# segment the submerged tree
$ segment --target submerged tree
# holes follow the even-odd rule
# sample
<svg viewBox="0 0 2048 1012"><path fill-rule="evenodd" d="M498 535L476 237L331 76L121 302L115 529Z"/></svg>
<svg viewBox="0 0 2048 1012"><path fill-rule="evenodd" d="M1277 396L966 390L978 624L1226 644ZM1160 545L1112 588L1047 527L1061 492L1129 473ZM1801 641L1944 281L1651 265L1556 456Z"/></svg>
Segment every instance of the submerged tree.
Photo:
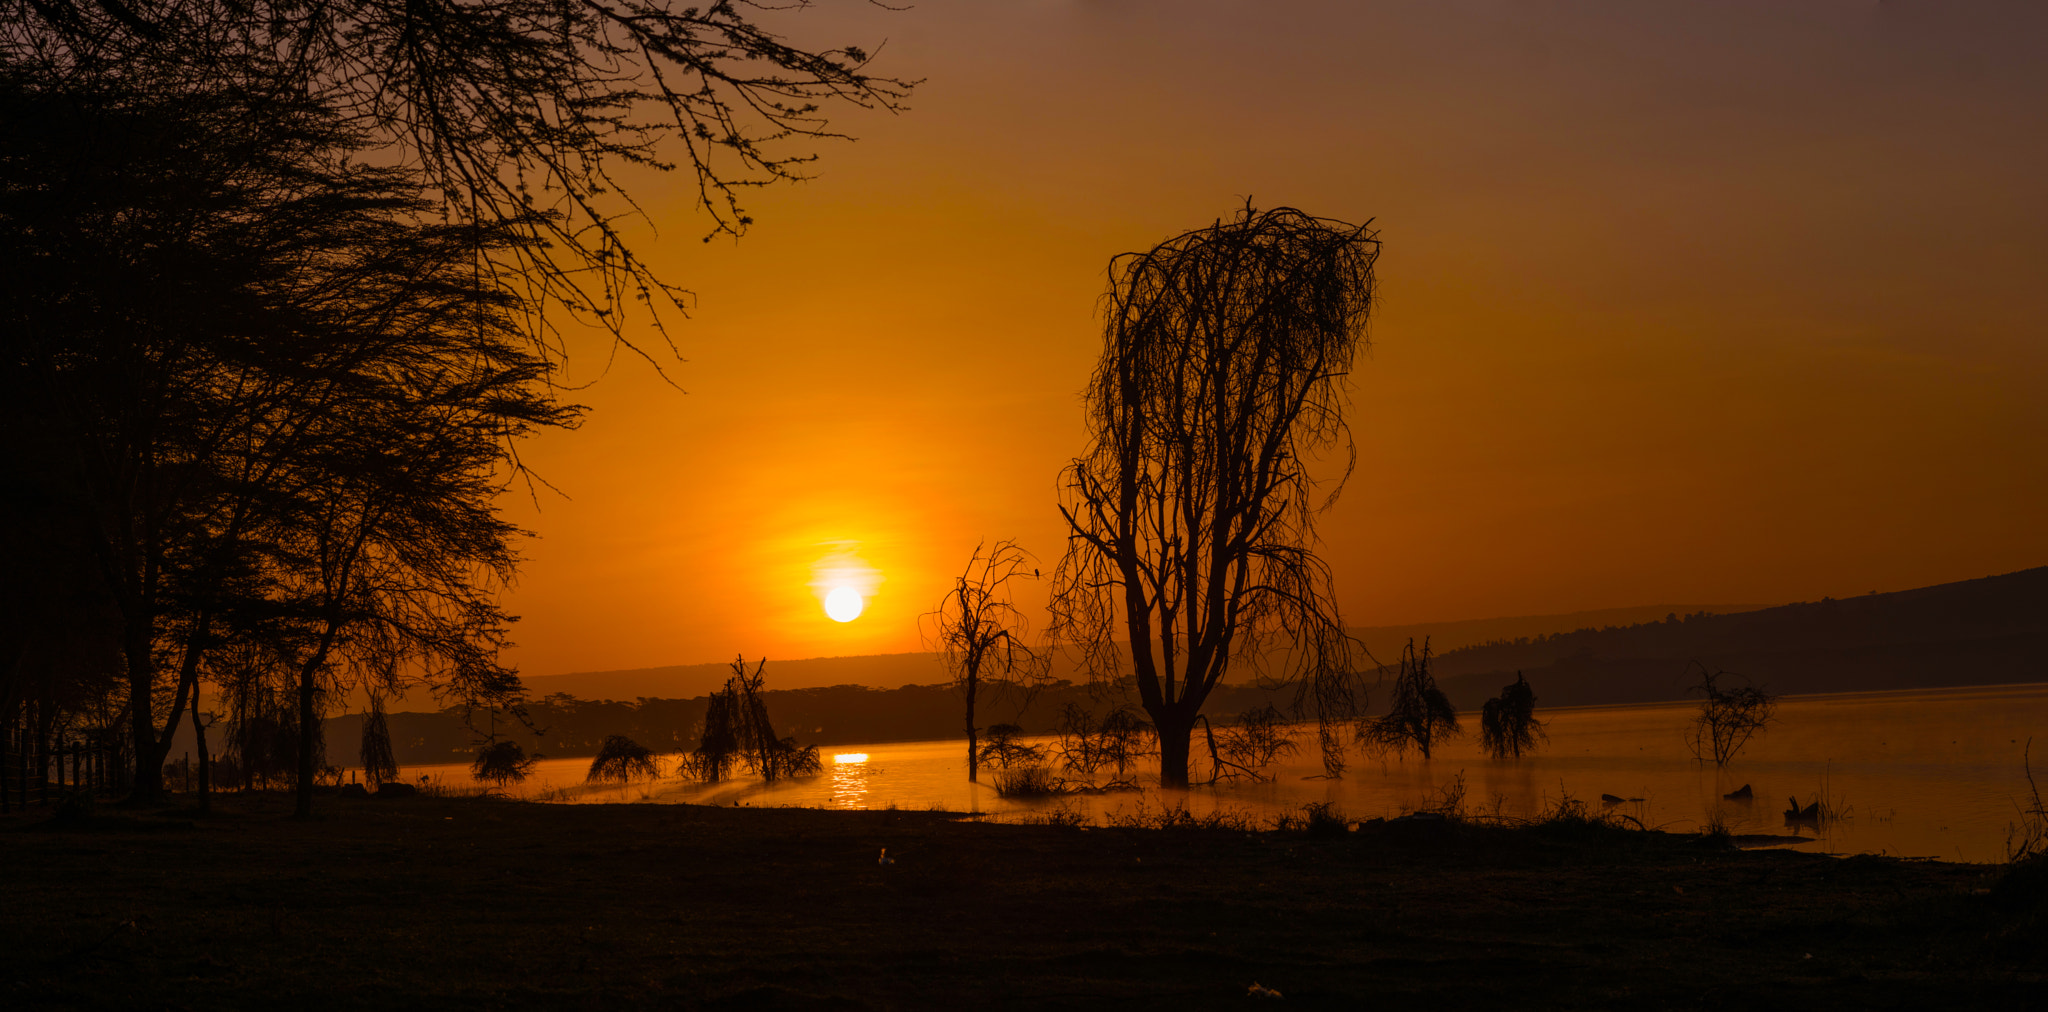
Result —
<svg viewBox="0 0 2048 1012"><path fill-rule="evenodd" d="M1058 732L1057 748L1064 769L1090 779L1103 771L1113 772L1117 784L1127 783L1131 769L1143 757L1154 752L1147 742L1155 737L1155 729L1125 706L1116 704L1098 718L1077 703L1068 703L1063 710Z"/></svg>
<svg viewBox="0 0 2048 1012"><path fill-rule="evenodd" d="M1727 765L1754 734L1762 730L1772 717L1777 697L1752 684L1724 690L1717 681L1728 672L1721 671L1709 672L1703 664L1695 660L1691 665L1698 668L1700 681L1689 690L1701 694L1700 710L1694 719L1693 735L1687 741L1700 762L1711 760L1718 767Z"/></svg>
<svg viewBox="0 0 2048 1012"><path fill-rule="evenodd" d="M731 665L733 673L720 691L710 697L699 747L684 759L683 772L708 783L728 779L737 763L769 781L818 773L823 769L816 746L799 746L793 737L777 737L762 695L766 658L761 659L750 674L741 655Z"/></svg>
<svg viewBox="0 0 2048 1012"><path fill-rule="evenodd" d="M1162 783L1188 784L1190 736L1207 697L1234 664L1258 665L1270 654L1282 658L1274 678L1297 685L1296 706L1313 709L1332 773L1341 767L1341 742L1333 729L1356 714L1363 696L1326 565L1315 553L1315 518L1333 502L1350 470L1346 377L1364 338L1379 242L1370 227L1315 218L1289 207L1259 213L1248 205L1237 218L1169 239L1146 253L1123 254L1111 261L1104 352L1086 393L1091 445L1064 473L1063 513L1071 534L1054 583L1055 636L1081 647L1092 678L1121 683L1127 665L1158 734ZM1311 460L1329 451L1346 459L1342 473L1324 482L1311 473Z"/></svg>
<svg viewBox="0 0 2048 1012"><path fill-rule="evenodd" d="M360 758L364 780L374 787L397 780L399 772L381 699L373 693L371 697L371 706L361 719Z"/></svg>
<svg viewBox="0 0 2048 1012"><path fill-rule="evenodd" d="M1489 700L1483 705L1481 719L1481 745L1494 758L1519 758L1526 752L1534 750L1539 739L1547 739L1542 722L1534 717L1535 698L1532 688L1518 670L1516 682L1504 687L1499 697Z"/></svg>
<svg viewBox="0 0 2048 1012"><path fill-rule="evenodd" d="M652 751L622 734L611 734L604 739L597 755L593 758L585 782L624 784L636 779L653 779L660 773Z"/></svg>
<svg viewBox="0 0 2048 1012"><path fill-rule="evenodd" d="M1022 740L1025 736L1024 728L1014 723L999 723L989 727L977 756L978 764L1001 770L1037 764L1043 760L1045 752L1043 747L1026 744Z"/></svg>
<svg viewBox="0 0 2048 1012"><path fill-rule="evenodd" d="M976 781L981 760L975 711L984 688L993 681L999 689L1031 684L1046 675L1048 659L1025 642L1026 621L1012 601L1010 585L1014 580L1036 578L1038 570L1028 565L1029 555L1013 541L1004 540L986 552L978 544L966 567L937 609L925 616L928 643L940 654L964 702L968 780Z"/></svg>
<svg viewBox="0 0 2048 1012"><path fill-rule="evenodd" d="M1269 704L1240 714L1232 725L1212 730L1204 717L1205 734L1212 764L1211 781L1241 777L1263 780L1270 779L1263 770L1281 758L1299 752L1299 745L1288 732L1288 720L1276 707Z"/></svg>
<svg viewBox="0 0 2048 1012"><path fill-rule="evenodd" d="M1388 713L1362 722L1357 736L1370 747L1402 753L1410 746L1417 747L1425 761L1429 759L1435 741L1461 733L1456 710L1436 684L1429 670L1431 653L1427 639L1418 654L1411 639L1404 650L1395 679Z"/></svg>

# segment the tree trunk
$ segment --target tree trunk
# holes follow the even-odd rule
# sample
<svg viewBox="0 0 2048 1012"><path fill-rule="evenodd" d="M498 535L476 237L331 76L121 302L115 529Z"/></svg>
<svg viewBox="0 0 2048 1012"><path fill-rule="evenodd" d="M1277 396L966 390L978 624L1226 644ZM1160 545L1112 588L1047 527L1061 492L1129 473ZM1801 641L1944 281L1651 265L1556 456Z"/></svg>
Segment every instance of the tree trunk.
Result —
<svg viewBox="0 0 2048 1012"><path fill-rule="evenodd" d="M1151 713L1157 734L1160 753L1160 781L1162 787L1184 788L1189 785L1190 744L1193 727L1193 717L1181 713L1179 706L1169 709L1165 708Z"/></svg>
<svg viewBox="0 0 2048 1012"><path fill-rule="evenodd" d="M298 778L296 788L294 818L311 818L314 770L315 675L313 666L309 664L302 671L299 687Z"/></svg>
<svg viewBox="0 0 2048 1012"><path fill-rule="evenodd" d="M191 717L195 730L196 748L198 763L198 789L197 808L202 813L210 813L210 760L206 739L206 732L200 716L200 691L196 682L192 691Z"/></svg>
<svg viewBox="0 0 2048 1012"><path fill-rule="evenodd" d="M967 683L965 693L966 711L967 764L968 778L971 783L977 782L978 767L977 744L977 730L975 722L975 707L976 685L971 677Z"/></svg>
<svg viewBox="0 0 2048 1012"><path fill-rule="evenodd" d="M157 746L153 717L153 693L155 672L151 648L152 637L147 630L130 630L126 637L125 649L129 680L129 705L135 761L129 799L132 803L152 803L160 799L163 791L161 761L149 762L155 755Z"/></svg>

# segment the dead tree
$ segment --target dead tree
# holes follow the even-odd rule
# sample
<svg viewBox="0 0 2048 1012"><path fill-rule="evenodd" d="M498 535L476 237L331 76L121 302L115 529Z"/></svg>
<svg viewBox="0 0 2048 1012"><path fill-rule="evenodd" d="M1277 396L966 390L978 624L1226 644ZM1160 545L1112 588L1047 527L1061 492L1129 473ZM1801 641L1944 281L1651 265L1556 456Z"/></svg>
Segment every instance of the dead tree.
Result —
<svg viewBox="0 0 2048 1012"><path fill-rule="evenodd" d="M1431 652L1426 638L1421 653L1417 652L1411 639L1404 649L1392 690L1389 712L1361 723L1357 737L1369 747L1400 754L1413 745L1419 750L1424 761L1430 758L1433 745L1441 739L1460 733L1456 710L1435 683L1429 671Z"/></svg>
<svg viewBox="0 0 2048 1012"><path fill-rule="evenodd" d="M699 746L684 760L683 773L709 783L728 779L736 765L742 764L768 782L821 772L822 766L816 746L799 746L793 737L777 737L762 695L766 658L761 659L750 674L741 655L731 665L733 673L719 692L711 695Z"/></svg>
<svg viewBox="0 0 2048 1012"><path fill-rule="evenodd" d="M1068 548L1054 575L1054 638L1079 645L1092 678L1117 685L1134 676L1141 703L1157 728L1162 784L1187 785L1190 737L1206 698L1232 668L1279 657L1273 679L1297 685L1297 706L1312 709L1331 761L1341 768L1341 746L1332 729L1356 715L1364 690L1352 663L1355 644L1344 632L1328 567L1315 553L1315 518L1333 502L1349 472L1353 449L1345 419L1346 377L1364 338L1379 242L1370 227L1315 218L1289 207L1259 213L1248 205L1239 216L1111 260L1103 354L1086 393L1090 447L1064 471L1062 512L1069 526ZM1319 478L1310 464L1325 453L1338 457L1340 472Z"/></svg>
<svg viewBox="0 0 2048 1012"><path fill-rule="evenodd" d="M1541 722L1534 717L1535 695L1525 679L1518 670L1516 682L1504 687L1499 697L1489 700L1483 705L1481 719L1481 745L1494 758L1519 758L1526 752L1534 750L1538 741L1548 739Z"/></svg>
<svg viewBox="0 0 2048 1012"><path fill-rule="evenodd" d="M1718 768L1727 765L1755 734L1771 721L1777 697L1752 684L1724 690L1718 680L1728 673L1724 671L1711 672L1699 661L1690 664L1699 670L1700 681L1688 690L1701 694L1700 709L1693 722L1693 733L1687 741L1698 761L1712 761Z"/></svg>
<svg viewBox="0 0 2048 1012"><path fill-rule="evenodd" d="M938 607L923 617L928 645L940 654L964 702L968 781L977 781L980 761L976 712L980 696L991 681L1000 688L1028 688L1046 677L1049 658L1026 643L1027 623L1011 598L1011 583L1016 580L1037 578L1039 570L1029 565L1030 556L1013 541L1004 540L986 552L978 544L966 567Z"/></svg>
<svg viewBox="0 0 2048 1012"><path fill-rule="evenodd" d="M1240 714L1234 723L1219 729L1211 728L1205 716L1203 723L1211 764L1210 782L1241 777L1259 781L1272 779L1263 770L1283 757L1297 753L1300 746L1288 732L1288 720L1277 708L1269 704Z"/></svg>

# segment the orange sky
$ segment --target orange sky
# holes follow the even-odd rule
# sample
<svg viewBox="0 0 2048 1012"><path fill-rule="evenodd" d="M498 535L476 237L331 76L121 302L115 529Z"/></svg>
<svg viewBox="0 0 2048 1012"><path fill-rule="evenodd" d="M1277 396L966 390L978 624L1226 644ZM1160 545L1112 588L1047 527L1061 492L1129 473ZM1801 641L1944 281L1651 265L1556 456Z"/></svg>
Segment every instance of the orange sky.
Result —
<svg viewBox="0 0 2048 1012"><path fill-rule="evenodd" d="M1375 217L1385 243L1372 352L1356 372L1357 476L1322 528L1351 625L1569 611L1659 601L1786 601L1914 586L2048 564L2048 234L2047 23L2021 4L1960 20L1929 5L1858 2L1796 4L1310 3L923 0L902 13L847 2L780 17L798 41L883 45L883 72L927 79L906 113L843 116L859 143L825 145L816 180L759 194L745 240L705 244L680 186L641 189L658 231L653 258L700 295L670 390L645 365L623 361L577 398L595 409L583 430L536 439L525 458L571 498L507 498L515 518L540 533L510 604L522 617L512 658L529 676L752 656L791 658L920 649L917 623L981 538L1017 537L1051 566L1063 546L1054 476L1084 446L1078 395L1099 350L1096 310L1108 258L1229 214L1246 199L1352 220ZM814 569L838 551L876 571L867 614L843 626L823 616ZM590 380L605 362L589 353L569 378Z"/></svg>

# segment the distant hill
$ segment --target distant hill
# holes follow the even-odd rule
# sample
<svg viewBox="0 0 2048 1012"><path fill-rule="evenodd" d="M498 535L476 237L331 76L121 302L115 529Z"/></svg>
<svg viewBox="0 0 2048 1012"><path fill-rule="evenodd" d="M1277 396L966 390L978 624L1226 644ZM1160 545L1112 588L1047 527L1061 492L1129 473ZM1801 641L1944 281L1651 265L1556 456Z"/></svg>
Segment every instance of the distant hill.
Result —
<svg viewBox="0 0 2048 1012"><path fill-rule="evenodd" d="M1654 701L1685 698L1689 661L1738 674L1777 693L1796 694L2048 681L2048 566L2009 574L1904 591L1781 606L1731 614L1673 614L1661 621L1495 641L1446 651L1436 657L1432 668L1440 685L1461 709L1475 708L1521 672L1530 680L1542 705L1555 706Z"/></svg>

